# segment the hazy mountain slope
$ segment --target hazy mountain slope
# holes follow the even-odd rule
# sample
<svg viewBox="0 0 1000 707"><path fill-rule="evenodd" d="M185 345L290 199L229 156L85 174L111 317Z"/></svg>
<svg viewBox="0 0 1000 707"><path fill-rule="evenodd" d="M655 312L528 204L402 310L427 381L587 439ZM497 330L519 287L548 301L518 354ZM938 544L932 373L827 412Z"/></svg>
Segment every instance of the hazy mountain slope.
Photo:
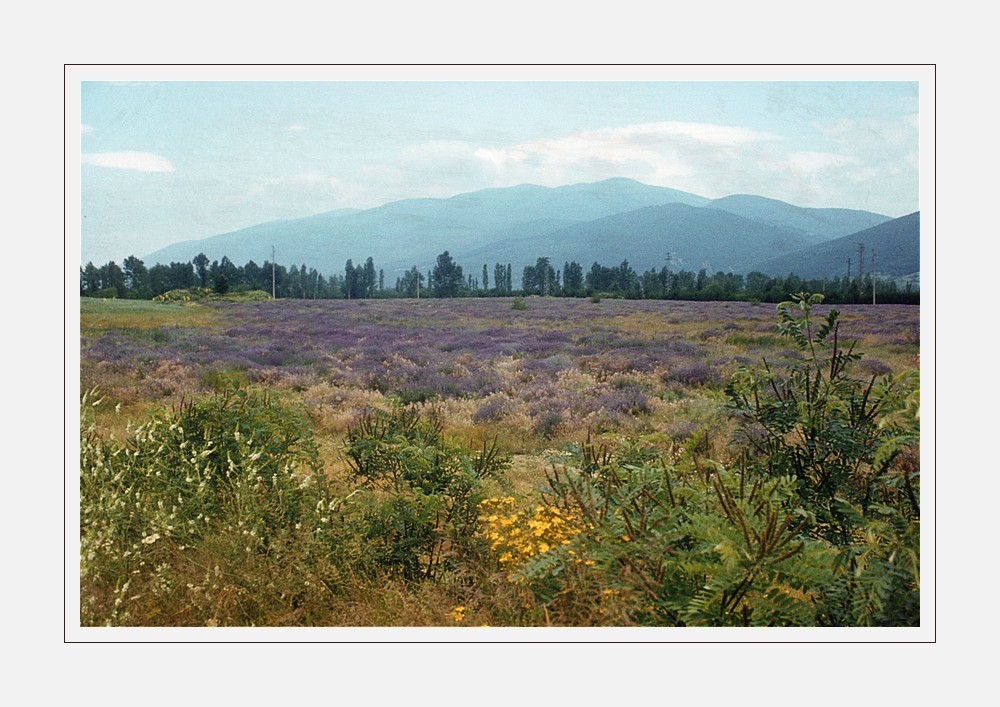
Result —
<svg viewBox="0 0 1000 707"><path fill-rule="evenodd" d="M554 267L561 267L567 261L577 261L587 270L596 261L608 266L616 265L627 259L637 272L664 266L667 252L672 253L674 269L746 272L749 263L808 246L810 242L803 234L754 221L720 210L692 207L681 203L650 207L566 227L549 233L505 240L469 250L458 250L454 254L459 262L474 264L511 261L516 271L528 264L534 264L537 257L549 257Z"/></svg>
<svg viewBox="0 0 1000 707"><path fill-rule="evenodd" d="M184 241L170 245L141 258L148 267L158 263L187 262L203 251L210 259L219 260L225 255L240 266L251 260L259 264L271 259L271 246L283 243L290 230L304 234L327 232L336 220L360 213L361 210L344 208L304 218L273 221L214 236L205 239ZM277 263L297 262L296 260L286 261L276 257Z"/></svg>
<svg viewBox="0 0 1000 707"><path fill-rule="evenodd" d="M356 213L332 212L302 219L273 222L201 240L182 242L144 256L147 266L158 262L187 261L202 251L212 260L224 256L241 265L251 258L260 264L275 246L277 263L303 263L329 274L341 272L347 259L358 261L370 256L390 277L415 264L426 269L444 249L454 253L488 243L494 235L523 223L526 232L537 233L549 219L552 228L657 204L676 202L704 205L706 198L662 187L654 187L626 179L611 179L600 182L551 188L529 185L473 192L446 199L406 199Z"/></svg>
<svg viewBox="0 0 1000 707"><path fill-rule="evenodd" d="M675 269L745 272L795 251L888 221L888 216L844 209L805 209L776 200L750 195L736 195L710 201L697 195L620 178L598 182L550 188L529 184L471 192L446 199L405 199L367 210L342 209L304 218L271 222L200 240L181 242L142 257L148 266L175 261L187 262L202 251L213 261L226 256L241 265L252 259L259 264L270 258L273 245L278 264L306 264L327 275L341 274L348 258L359 264L370 255L389 283L414 264L426 271L446 249L466 271L478 277L483 264L512 263L518 281L522 268L545 256L557 267L572 259L589 268L594 261L610 266L627 259L637 271L664 266L667 251L673 253ZM784 261L777 261L773 266L781 273Z"/></svg>
<svg viewBox="0 0 1000 707"><path fill-rule="evenodd" d="M871 272L871 253L875 250L875 271L882 275L896 277L917 273L920 269L920 227L919 212L916 212L840 238L774 258L756 260L752 268L773 276L786 275L791 272L803 278L844 277L847 273L847 262L850 257L852 277L857 274L859 251L859 243L865 244L864 271Z"/></svg>
<svg viewBox="0 0 1000 707"><path fill-rule="evenodd" d="M807 208L799 207L780 201L759 196L740 194L713 200L706 207L723 210L744 217L787 229L797 229L816 243L844 236L889 221L891 217L865 211L858 210L827 208Z"/></svg>

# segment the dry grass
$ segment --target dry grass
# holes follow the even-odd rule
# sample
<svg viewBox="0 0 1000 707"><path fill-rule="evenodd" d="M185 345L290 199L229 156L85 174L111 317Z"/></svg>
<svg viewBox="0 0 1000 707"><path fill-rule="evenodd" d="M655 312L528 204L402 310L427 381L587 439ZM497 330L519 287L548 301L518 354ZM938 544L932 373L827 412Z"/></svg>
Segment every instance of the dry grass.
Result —
<svg viewBox="0 0 1000 707"><path fill-rule="evenodd" d="M109 329L130 330L148 330L161 327L204 326L211 324L217 319L214 311L197 303L155 303L150 301L130 300L100 300L89 298L80 298L81 328L82 333L103 331Z"/></svg>

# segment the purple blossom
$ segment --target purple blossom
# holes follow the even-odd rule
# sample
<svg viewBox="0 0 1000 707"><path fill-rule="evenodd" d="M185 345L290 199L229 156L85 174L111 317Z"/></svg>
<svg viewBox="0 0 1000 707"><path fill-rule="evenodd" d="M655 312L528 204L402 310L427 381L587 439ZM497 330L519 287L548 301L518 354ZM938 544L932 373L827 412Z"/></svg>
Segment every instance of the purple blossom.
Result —
<svg viewBox="0 0 1000 707"><path fill-rule="evenodd" d="M778 348L771 344L776 318L773 308L740 303L604 300L598 308L585 299L532 298L526 311L512 310L506 297L450 300L280 301L249 303L209 303L216 321L206 326L82 333L81 360L86 382L113 375L128 381L138 395L154 398L195 384L206 371L240 370L248 381L269 385L305 386L320 384L374 390L409 401L449 398L487 399L481 407L483 420L504 410L503 404L489 402L503 398L531 416L542 433L593 415L617 423L648 410L652 390L639 385L640 379L676 386L720 385L727 372L748 360L758 365L763 357L778 368L803 356L783 338ZM846 305L841 307L841 341L876 342L904 348L917 346L920 332L919 307ZM720 347L726 336L762 337L758 346ZM635 317L643 326L632 328L621 326L619 317ZM881 371L885 363L872 360L859 370ZM578 381L589 374L598 382L585 390Z"/></svg>

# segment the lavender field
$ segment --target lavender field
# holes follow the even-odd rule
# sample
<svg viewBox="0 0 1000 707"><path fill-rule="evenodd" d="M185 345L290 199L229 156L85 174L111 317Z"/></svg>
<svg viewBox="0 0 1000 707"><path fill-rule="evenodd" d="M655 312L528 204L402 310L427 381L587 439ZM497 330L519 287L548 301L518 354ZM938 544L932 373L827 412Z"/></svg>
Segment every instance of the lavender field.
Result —
<svg viewBox="0 0 1000 707"><path fill-rule="evenodd" d="M513 310L510 298L446 300L299 301L181 305L84 301L81 350L83 390L96 386L132 411L209 391L226 375L289 393L307 405L320 428L335 432L366 407L387 402L389 397L443 409L450 428L495 427L516 431L525 448L551 439L580 437L587 430L660 432L679 439L709 420L725 381L738 365L762 362L782 366L802 355L776 333L773 304L683 302L530 298L527 311ZM919 346L919 308L904 306L842 306L841 338L866 352L860 370L869 374L915 368Z"/></svg>
<svg viewBox="0 0 1000 707"><path fill-rule="evenodd" d="M722 469L739 465L738 420L728 402L725 385L742 366L789 372L809 354L778 332L773 304L564 299L531 297L516 309L511 298L164 303L84 299L81 304L81 393L97 390L103 401L91 409L83 470L106 468L114 438L154 444L156 426L137 427L171 409L191 415L190 401L210 400L233 387L262 392L301 413L309 429L302 450L316 449L310 464L332 484L323 496L293 503L315 506L316 519L301 518L288 533L311 532L301 545L282 545L271 521L252 530L269 536L258 555L242 540L248 532L241 519L218 530L239 549L222 550L217 538L193 555L194 540L177 534L178 505L170 512L154 508L133 549L118 551L95 529L97 569L85 570L83 622L152 625L462 625L545 625L555 620L566 625L715 624L698 609L677 613L667 598L653 611L639 586L593 574L602 562L598 549L584 562L585 540L598 519L587 521L571 500L560 505L557 464L643 470L672 463L679 483L698 485L700 498L715 498L698 460L685 456L694 445ZM839 346L865 352L852 371L861 380L919 369L919 307L840 305ZM393 447L393 460L414 454L432 469L444 455L480 475L475 488L446 486L418 493L414 519L399 521L401 487L366 487L371 440L394 446L394 429L425 451ZM532 558L544 557L559 543L565 547L573 592L553 595L523 579ZM202 510L186 522L192 529L220 513L205 486L223 466L180 471L154 453L148 464L197 487ZM815 596L787 576L768 581L814 613L780 620L808 624L819 610ZM419 552L409 547L411 565L399 565L397 539L422 523L433 530ZM116 495L98 491L83 513L114 527L121 511L102 504ZM119 585L126 572L146 572L149 590L129 606ZM241 424L222 403L220 434L240 437ZM742 600L762 615L773 594ZM794 561L822 562L803 543ZM186 469L200 458L193 448L176 462ZM272 490L254 499L272 499L281 483L276 469ZM502 509L476 517L476 503ZM398 411L393 419L371 417L373 410ZM336 543L325 526L339 516ZM516 572L508 562L520 552L525 564ZM426 506L426 498L447 499L446 507ZM615 530L626 543L639 531ZM812 311L817 320L831 309L820 304ZM892 467L911 473L896 453ZM294 484L281 494L307 493ZM290 423L267 419L274 430Z"/></svg>

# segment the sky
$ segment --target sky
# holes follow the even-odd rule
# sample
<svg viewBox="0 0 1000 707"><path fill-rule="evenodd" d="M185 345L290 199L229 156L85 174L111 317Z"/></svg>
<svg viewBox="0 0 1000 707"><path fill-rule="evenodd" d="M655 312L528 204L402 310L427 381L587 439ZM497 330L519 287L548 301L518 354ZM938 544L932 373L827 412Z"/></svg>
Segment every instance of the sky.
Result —
<svg viewBox="0 0 1000 707"><path fill-rule="evenodd" d="M369 208L402 198L450 196L480 189L529 183L552 187L621 176L714 198L740 193L757 194L801 206L864 209L896 218L918 210L918 83L914 81L607 81L406 81L228 81L94 82L81 82L81 263L140 257L175 242L203 238L269 221L303 217L343 207Z"/></svg>

